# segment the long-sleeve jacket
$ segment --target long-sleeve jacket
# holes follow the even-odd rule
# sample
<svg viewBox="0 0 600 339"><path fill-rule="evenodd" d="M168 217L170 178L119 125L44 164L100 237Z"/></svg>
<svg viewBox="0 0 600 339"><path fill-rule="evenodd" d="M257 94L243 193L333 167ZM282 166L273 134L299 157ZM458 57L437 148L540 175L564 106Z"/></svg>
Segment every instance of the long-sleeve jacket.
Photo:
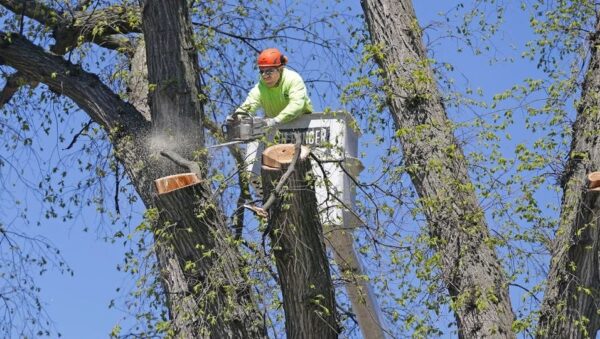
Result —
<svg viewBox="0 0 600 339"><path fill-rule="evenodd" d="M281 75L280 79L275 87L268 87L264 84L262 79L257 83L249 93L243 104L235 112L246 112L253 115L259 108L263 109L266 117L271 118L275 118L278 122L285 123L295 119L295 118L304 113L311 113L313 108L304 83L300 75L290 69L284 68Z"/></svg>

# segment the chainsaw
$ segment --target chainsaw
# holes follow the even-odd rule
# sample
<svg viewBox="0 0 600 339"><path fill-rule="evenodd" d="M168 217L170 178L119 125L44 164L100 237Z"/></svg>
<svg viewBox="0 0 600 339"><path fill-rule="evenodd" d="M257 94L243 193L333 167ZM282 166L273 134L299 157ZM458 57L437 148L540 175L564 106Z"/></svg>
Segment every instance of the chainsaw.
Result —
<svg viewBox="0 0 600 339"><path fill-rule="evenodd" d="M247 113L238 112L232 115L232 119L228 119L221 127L223 134L226 138L227 142L207 147L209 148L213 148L226 146L241 143L246 143L255 140L264 136L267 128L266 122L263 118L252 116Z"/></svg>

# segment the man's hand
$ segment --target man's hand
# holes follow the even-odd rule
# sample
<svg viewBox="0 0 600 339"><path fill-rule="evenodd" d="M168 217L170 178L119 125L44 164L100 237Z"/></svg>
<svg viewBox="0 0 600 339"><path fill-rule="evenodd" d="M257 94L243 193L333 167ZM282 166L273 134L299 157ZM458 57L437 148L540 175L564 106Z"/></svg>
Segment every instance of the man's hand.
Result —
<svg viewBox="0 0 600 339"><path fill-rule="evenodd" d="M274 118L266 118L265 121L267 127L272 128L270 127L275 127L279 122Z"/></svg>

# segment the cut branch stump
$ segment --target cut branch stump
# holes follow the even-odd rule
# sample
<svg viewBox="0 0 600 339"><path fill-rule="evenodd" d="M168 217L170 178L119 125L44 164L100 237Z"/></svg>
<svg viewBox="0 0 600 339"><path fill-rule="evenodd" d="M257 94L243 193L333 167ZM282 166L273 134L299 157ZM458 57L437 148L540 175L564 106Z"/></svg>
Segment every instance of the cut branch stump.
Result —
<svg viewBox="0 0 600 339"><path fill-rule="evenodd" d="M164 177L157 179L154 181L156 189L159 195L171 192L175 190L183 188L192 185L199 184L200 180L195 173L181 173L183 174L178 174Z"/></svg>

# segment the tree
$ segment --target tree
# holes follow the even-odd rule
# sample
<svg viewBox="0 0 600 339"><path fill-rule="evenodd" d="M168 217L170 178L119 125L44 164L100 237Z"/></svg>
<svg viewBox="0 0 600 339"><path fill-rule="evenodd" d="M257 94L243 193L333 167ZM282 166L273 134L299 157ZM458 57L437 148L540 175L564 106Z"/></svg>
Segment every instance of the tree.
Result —
<svg viewBox="0 0 600 339"><path fill-rule="evenodd" d="M44 217L74 219L72 209L87 203L105 212L112 207L118 220L123 198L131 202L140 197L147 209L144 221L132 232L152 236L135 245L150 252L159 285L137 293L137 298L155 299L154 309L136 316L148 325L133 336L226 337L259 337L283 333L284 322L289 337L309 327L305 322L328 318L314 327L330 336L355 334L354 316L348 309L342 282L370 280L375 286L391 335L429 337L456 331L460 337L498 336L593 337L598 332L598 233L595 218L596 195L586 190L586 174L600 167L594 150L596 137L597 9L587 1L522 4L533 13L529 23L538 36L524 53L545 75L542 80L527 79L485 103L471 98L469 87L459 96L446 80L454 66L434 59L435 46L426 46L422 38L440 23L420 26L411 1L362 0L368 34L352 8L329 12L330 1L320 12L316 3L239 3L172 0L120 1L0 1L4 9L0 50L5 82L1 97L5 120L0 121L7 152L0 160L4 188L10 190L8 168L19 168L19 153L38 142L32 128L48 134L80 109L87 115L82 124L58 137L61 148L81 148L72 164L90 177L69 187L66 161L40 173L40 183L27 186L38 191L47 208ZM369 172L357 183L361 201L356 213L363 223L355 233L362 258L368 261L371 276L354 276L336 264L325 264L318 221L306 227L317 231L302 235L276 212L268 226L244 221L243 204L251 198L243 175L234 172L243 168L241 153L233 147L220 159L204 145L220 138L217 125L255 80L253 61L257 49L279 43L304 64L313 100L322 100L327 109L346 86L343 102L375 145L367 150ZM481 47L501 28L489 18L502 19L508 4L478 0L471 8L459 3L445 15L451 38L458 48L471 48L475 54L483 54ZM305 289L307 281L285 279L297 275L280 248L292 249L287 236L309 239L318 265L306 267L324 278L316 282L326 293L310 299L320 312L305 314L307 304L289 302ZM198 174L202 183L165 195L155 196L152 180L181 171L178 165ZM500 140L510 127L513 134L528 132L536 142L519 144L505 157ZM564 190L558 222L541 194L558 188ZM17 244L12 224L2 222L0 246ZM42 263L51 256L41 251L32 261L26 246L19 246L22 262ZM453 110L473 108L475 118L469 123L452 118ZM579 95L575 124L568 122L570 100ZM487 149L475 152L476 142L458 135L465 131L480 138ZM512 108L500 108L502 102L515 103L527 118L517 120ZM17 308L12 294L0 292L8 311ZM15 334L29 335L51 326L43 323ZM133 272L138 259L128 252L125 265ZM262 233L272 241L269 248L260 245ZM141 285L154 283L151 275L140 278ZM459 24L450 23L450 12L460 16ZM116 231L118 240L134 235ZM11 327L3 324L0 329L11 336ZM470 25L479 26L482 35L477 36ZM282 197L295 200L298 196L289 192ZM519 303L516 290L528 301ZM13 171L24 182L24 171ZM32 287L32 306L38 304ZM395 124L387 123L388 111Z"/></svg>
<svg viewBox="0 0 600 339"><path fill-rule="evenodd" d="M2 31L2 62L17 71L9 75L3 94L5 104L25 83L34 87L42 82L50 92L69 98L92 119L74 139L88 131L90 124L97 124L110 141L115 159L114 169L118 171L122 166L148 210L146 223L139 226L153 234L159 272L169 313L167 325L157 324L158 331L171 336L183 337L248 338L265 336L265 323L251 292L251 280L239 247L239 242L232 233L220 204L216 202L207 167L198 167L196 172L203 182L163 196L156 196L151 180L174 173L176 167L171 160L181 165L185 159L206 164L204 128L216 130L204 113L205 100L201 83L203 73L198 66L198 42L193 38L189 9L210 11L210 5L192 7L185 1L143 1L139 7L129 1L119 5L97 1L82 1L72 8L67 1L61 10L36 1L3 1L0 5L19 15L20 33L16 31ZM111 89L96 75L69 59L86 44L96 45L123 53L131 73L127 80L127 101ZM43 34L47 29L55 41L49 53L22 34L26 18L33 19L31 33L40 28ZM335 311L331 300L317 311L327 313L334 323L328 329L335 328ZM242 185L241 197L246 196L247 183ZM332 287L327 273L322 279ZM239 160L239 152L233 149L234 157ZM170 156L161 158L159 151ZM302 277L291 276L290 282Z"/></svg>
<svg viewBox="0 0 600 339"><path fill-rule="evenodd" d="M468 174L467 164L460 145L453 136L454 125L448 120L422 41L421 30L416 24L416 18L411 1L392 2L364 0L362 4L373 43L372 55L383 71L386 98L395 123L408 173L419 195L419 202L427 219L433 247L445 255L439 266L451 297L460 337L512 337L514 316L508 295L506 277L494 250L483 212L478 205ZM563 196L560 226L553 241L551 265L537 332L538 337L584 338L594 336L600 328L598 317L598 228L595 216L596 196L586 190L586 175L598 167L595 141L598 77L597 35L599 25L595 22L589 43L590 57L582 84L582 99L578 107L569 159L562 177ZM573 10L570 4L547 13L548 17L560 21L559 11ZM585 4L581 12L594 11Z"/></svg>
<svg viewBox="0 0 600 339"><path fill-rule="evenodd" d="M459 144L453 136L452 124L447 117L426 59L426 55L415 19L414 10L410 1L377 3L366 0L362 2L373 43L382 48L373 52L378 63L384 71L388 100L402 146L403 156L427 219L429 230L436 250L445 254L440 264L443 278L452 299L460 336L465 338L494 336L510 337L512 322L514 318L509 299L507 282L494 250L488 244L489 233L483 214L478 205L473 186L469 184L467 165ZM422 74L422 79L416 79L416 74ZM392 46L391 51L382 46Z"/></svg>
<svg viewBox="0 0 600 339"><path fill-rule="evenodd" d="M581 84L581 97L576 107L577 113L572 129L572 137L568 160L561 178L563 194L559 227L552 245L552 259L539 324L538 337L559 336L574 338L595 337L600 329L600 297L598 286L600 275L598 260L600 240L597 218L598 209L597 196L594 192L587 191L587 175L599 169L600 161L597 154L597 129L598 123L597 112L600 105L597 94L600 84L598 39L600 31L600 22L597 9L586 4L581 8L577 8L578 4L574 3L557 9L586 18L581 24L589 30L588 41L583 41L581 47L589 57ZM565 29L559 26L560 31L565 30L568 35L572 29ZM551 12L549 16L556 15Z"/></svg>
<svg viewBox="0 0 600 339"><path fill-rule="evenodd" d="M150 108L152 119L151 124L130 104L123 101L95 76L57 56L51 55L18 34L3 32L3 57L6 63L23 74L26 78L45 83L51 90L69 97L106 131L113 141L116 156L128 172L138 192L148 207L157 209L158 215L153 226L161 271L173 321L172 335L191 337L211 335L217 337L247 337L262 336L260 317L251 300L248 286L242 272L243 263L239 254L227 241L229 232L217 206L210 203L210 187L204 184L201 191L189 190L172 201L153 199L151 182L154 175L171 173L170 163L150 160L149 138L156 137L168 139L167 132L177 136L175 142L180 145L182 156L192 158L195 146L203 144L201 119L202 109L197 99L196 57L191 47L191 30L185 1L160 2L149 1L143 3L141 9L147 55L149 81L153 86ZM172 63L164 64L160 60L165 51L171 53ZM35 11L39 10L34 3L21 3L18 9L25 10L28 6ZM215 295L206 300L203 295ZM198 213L206 216L198 219ZM234 298L233 304L226 300ZM71 35L80 35L76 30ZM201 200L194 204L197 196Z"/></svg>
<svg viewBox="0 0 600 339"><path fill-rule="evenodd" d="M312 173L308 148L299 146L301 141L297 141L297 146L287 145L278 145L267 148L263 154L262 174L265 196L265 208L269 206L267 233L270 237L279 274L279 282L281 286L286 317L286 333L289 338L338 338L338 330L334 291L323 236L323 231L318 211L314 185L315 179L310 177ZM289 187L289 191L272 205L268 201L284 184ZM266 158L273 159L268 164ZM293 159L288 155L294 154Z"/></svg>

